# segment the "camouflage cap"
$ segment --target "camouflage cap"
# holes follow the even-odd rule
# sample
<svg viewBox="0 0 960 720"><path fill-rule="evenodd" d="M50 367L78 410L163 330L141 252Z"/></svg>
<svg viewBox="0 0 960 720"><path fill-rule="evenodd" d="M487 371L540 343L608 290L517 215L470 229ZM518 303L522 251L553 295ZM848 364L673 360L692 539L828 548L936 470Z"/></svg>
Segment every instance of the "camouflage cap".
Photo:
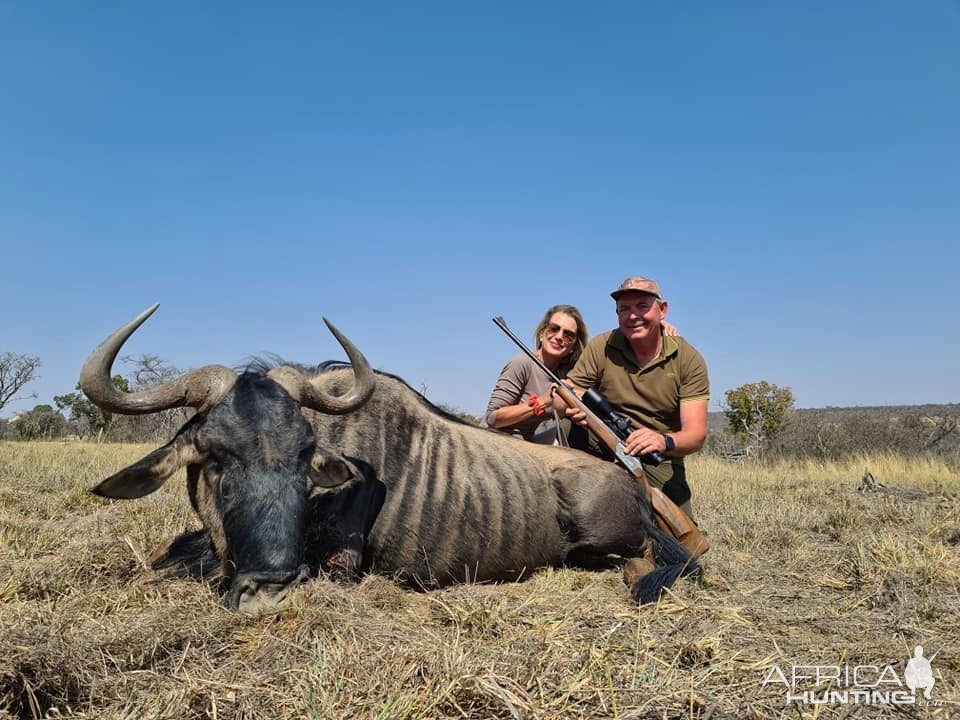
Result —
<svg viewBox="0 0 960 720"><path fill-rule="evenodd" d="M653 295L659 300L663 299L658 285L654 280L640 276L634 276L624 280L616 290L611 293L611 297L616 300L622 295L629 292L639 292Z"/></svg>

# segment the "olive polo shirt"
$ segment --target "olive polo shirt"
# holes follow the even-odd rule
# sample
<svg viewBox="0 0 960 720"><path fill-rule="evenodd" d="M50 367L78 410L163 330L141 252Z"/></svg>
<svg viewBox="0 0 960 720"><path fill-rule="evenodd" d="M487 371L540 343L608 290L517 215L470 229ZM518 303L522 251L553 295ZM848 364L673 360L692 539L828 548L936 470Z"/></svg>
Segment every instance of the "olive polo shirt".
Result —
<svg viewBox="0 0 960 720"><path fill-rule="evenodd" d="M618 329L593 337L567 378L576 386L582 389L595 388L604 395L614 408L626 415L638 426L644 426L660 432L672 432L681 430L680 403L709 398L709 385L706 365L700 353L680 336L664 336L660 356L641 368L637 363L629 342Z"/></svg>
<svg viewBox="0 0 960 720"><path fill-rule="evenodd" d="M706 364L701 354L680 336L664 336L660 356L641 368L628 341L617 328L597 336L590 340L567 379L580 389L596 388L617 411L628 417L635 426L647 427L661 433L681 431L680 405L685 402L709 399L709 384ZM670 493L671 487L663 488L679 505L689 499L682 458L669 458L667 462L657 468L646 467L648 474L657 486L677 485L675 493Z"/></svg>

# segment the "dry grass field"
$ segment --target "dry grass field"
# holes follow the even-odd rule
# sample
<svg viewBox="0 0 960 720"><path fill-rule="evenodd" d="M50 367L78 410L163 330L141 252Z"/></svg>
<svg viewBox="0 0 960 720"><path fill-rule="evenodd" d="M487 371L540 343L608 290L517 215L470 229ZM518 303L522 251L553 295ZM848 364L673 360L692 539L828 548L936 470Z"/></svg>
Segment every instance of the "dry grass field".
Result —
<svg viewBox="0 0 960 720"><path fill-rule="evenodd" d="M86 492L94 483L153 448L143 446L5 442L0 449L0 717L161 718L658 718L697 720L767 718L944 718L960 716L960 475L942 463L908 463L893 457L868 457L837 465L785 464L764 467L696 457L690 464L699 518L713 541L702 586L682 581L656 606L635 607L618 573L545 569L519 584L459 586L426 594L404 590L387 578L371 577L352 587L318 579L298 589L291 607L274 617L250 618L222 611L211 587L195 581L157 579L144 560L161 541L197 523L190 512L181 475L148 499L106 502ZM900 676L917 643L933 656L935 705L787 704L785 685L763 682L774 665L789 675L794 665L893 665ZM866 466L887 489L857 493ZM889 492L891 485L920 492Z"/></svg>

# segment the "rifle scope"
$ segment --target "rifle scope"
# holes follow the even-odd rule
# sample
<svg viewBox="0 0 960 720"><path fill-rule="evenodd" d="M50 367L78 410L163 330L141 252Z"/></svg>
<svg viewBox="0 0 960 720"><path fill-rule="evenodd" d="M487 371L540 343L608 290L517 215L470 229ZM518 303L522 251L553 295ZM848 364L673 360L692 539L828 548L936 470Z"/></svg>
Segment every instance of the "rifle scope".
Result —
<svg viewBox="0 0 960 720"><path fill-rule="evenodd" d="M596 390L592 388L585 391L581 398L586 406L595 414L622 440L626 440L632 431L629 419L615 412L607 399ZM659 452L655 451L640 456L641 463L655 467L663 463L666 458Z"/></svg>

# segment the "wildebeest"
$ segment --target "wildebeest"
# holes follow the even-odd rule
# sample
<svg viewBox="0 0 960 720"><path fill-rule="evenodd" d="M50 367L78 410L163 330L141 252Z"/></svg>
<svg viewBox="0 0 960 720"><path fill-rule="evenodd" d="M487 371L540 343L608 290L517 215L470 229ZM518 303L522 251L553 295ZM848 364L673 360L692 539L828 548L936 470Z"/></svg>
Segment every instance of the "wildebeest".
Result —
<svg viewBox="0 0 960 720"><path fill-rule="evenodd" d="M154 566L175 573L219 577L225 588L224 606L253 614L281 607L291 587L321 571L345 578L368 572L391 575L416 587L431 588L456 582L517 579L539 566L610 566L612 558L640 557L650 539L658 568L632 584L634 599L651 602L678 577L700 569L680 544L657 530L639 485L621 468L577 451L537 445L464 423L435 407L396 377L373 371L361 353L325 319L353 365L322 366L314 372L292 365L255 365L239 373L222 366L203 366L157 388L134 393L119 392L111 382L111 367L123 343L157 309L155 305L108 337L87 359L81 373L81 388L94 403L109 412L139 414L188 405L198 410L169 443L98 484L92 492L111 498L138 498L157 490L178 468L186 467L189 498L204 528L172 540L154 554Z"/></svg>

